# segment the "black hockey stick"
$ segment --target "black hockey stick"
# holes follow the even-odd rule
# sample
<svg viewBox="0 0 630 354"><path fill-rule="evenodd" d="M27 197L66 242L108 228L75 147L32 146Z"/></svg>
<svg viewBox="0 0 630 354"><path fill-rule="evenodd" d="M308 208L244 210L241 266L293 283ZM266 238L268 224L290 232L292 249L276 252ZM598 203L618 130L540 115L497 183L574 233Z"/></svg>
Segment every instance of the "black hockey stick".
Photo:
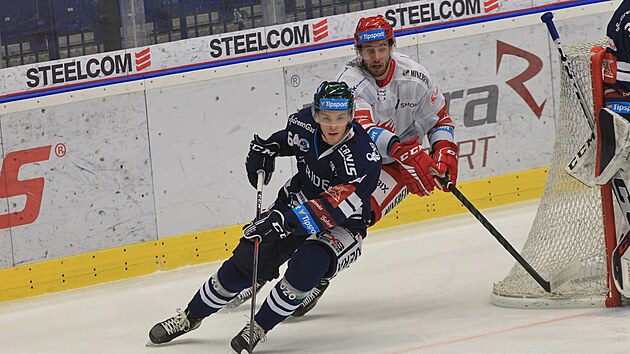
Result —
<svg viewBox="0 0 630 354"><path fill-rule="evenodd" d="M587 104L583 93L578 85L572 68L569 64L568 60L562 47L559 35L553 21L553 15L551 12L547 12L541 16L541 20L545 23L547 27L552 39L557 47L562 65L566 72L583 111L584 116L592 131L594 130L594 120L592 111Z"/></svg>
<svg viewBox="0 0 630 354"><path fill-rule="evenodd" d="M252 284L251 310L250 315L249 351L249 353L253 353L254 331L254 321L256 300L257 281L259 248L259 238L255 238L254 245L253 265ZM258 174L257 183L256 210L256 219L259 219L262 211L263 188L265 176L265 171L260 170L256 173Z"/></svg>
<svg viewBox="0 0 630 354"><path fill-rule="evenodd" d="M584 117L589 125L592 133L590 139L594 140L596 129L595 125L594 112L588 108L584 95L576 81L573 71L568 62L560 41L558 32L553 21L553 15L550 11L541 16L541 20L546 24L552 39L556 45L564 68L567 74L584 114ZM630 201L627 197L629 191L619 171L617 171L612 178L610 182L617 201L622 213L630 225ZM611 258L611 264L614 281L621 292L624 292L624 285L621 278L621 257L627 249L627 245L630 244L630 232L621 238L613 251Z"/></svg>
<svg viewBox="0 0 630 354"><path fill-rule="evenodd" d="M484 216L459 190L447 177L440 177L440 182L448 188L456 197L471 213L495 238L532 277L546 292L550 292L571 279L573 274L577 271L576 268L580 264L571 263L554 276L551 281L548 281L541 276L512 246L502 235Z"/></svg>

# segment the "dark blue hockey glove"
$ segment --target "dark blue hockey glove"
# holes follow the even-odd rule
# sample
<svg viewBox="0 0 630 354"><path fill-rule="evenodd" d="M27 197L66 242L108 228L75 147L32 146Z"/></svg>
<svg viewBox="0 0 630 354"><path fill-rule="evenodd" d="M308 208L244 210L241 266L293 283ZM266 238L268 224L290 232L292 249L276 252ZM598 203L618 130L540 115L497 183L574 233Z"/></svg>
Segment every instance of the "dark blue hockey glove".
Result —
<svg viewBox="0 0 630 354"><path fill-rule="evenodd" d="M243 229L243 237L252 241L257 238L258 238L260 242L272 242L287 237L289 233L285 224L284 216L278 210L272 210L263 217L248 224Z"/></svg>
<svg viewBox="0 0 630 354"><path fill-rule="evenodd" d="M250 143L250 149L245 163L249 181L254 188L257 188L257 172L262 169L265 173L264 185L268 184L275 169L275 159L280 149L279 143L273 141L261 139L258 135L254 135L254 139Z"/></svg>

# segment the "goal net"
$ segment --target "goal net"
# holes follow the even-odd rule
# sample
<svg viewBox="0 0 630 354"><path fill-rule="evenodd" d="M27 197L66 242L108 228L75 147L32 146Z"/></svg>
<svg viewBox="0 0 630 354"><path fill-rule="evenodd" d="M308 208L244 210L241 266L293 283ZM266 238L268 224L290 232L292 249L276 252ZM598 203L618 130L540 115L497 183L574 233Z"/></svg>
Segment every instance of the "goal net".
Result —
<svg viewBox="0 0 630 354"><path fill-rule="evenodd" d="M521 254L547 281L573 261L579 261L580 267L578 274L553 292L548 294L517 262L504 280L493 285L492 301L495 305L509 307L561 307L604 306L609 292L608 266L604 222L605 217L614 217L608 208L603 208L601 187L589 188L566 173L565 168L592 134L582 111L573 88L565 70L561 68L560 113L556 120L556 138L544 191L531 229ZM592 47L602 45L603 41L566 47L565 53L590 108L597 107L603 99L603 93L597 84L594 96L602 98L594 106L589 54ZM595 149L589 149L585 158L595 160ZM601 58L599 63L592 63L601 72ZM611 200L604 200L612 206Z"/></svg>

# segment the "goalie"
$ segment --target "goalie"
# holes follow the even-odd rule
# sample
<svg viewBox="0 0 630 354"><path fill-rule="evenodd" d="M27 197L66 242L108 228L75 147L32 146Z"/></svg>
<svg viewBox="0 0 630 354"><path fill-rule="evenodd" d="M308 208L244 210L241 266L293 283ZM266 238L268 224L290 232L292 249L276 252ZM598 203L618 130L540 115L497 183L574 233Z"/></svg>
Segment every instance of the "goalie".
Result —
<svg viewBox="0 0 630 354"><path fill-rule="evenodd" d="M619 172L630 172L630 1L623 0L614 13L607 27L606 53L604 59L603 83L604 89L604 107L599 112L596 129L598 138L597 155L594 178L586 183L590 185L603 185L610 182L615 191L617 202L627 222L630 215L629 191L626 186L627 175L623 175ZM617 288L625 297L630 296L630 252L626 252L630 243L630 233L622 236L612 256L613 277Z"/></svg>

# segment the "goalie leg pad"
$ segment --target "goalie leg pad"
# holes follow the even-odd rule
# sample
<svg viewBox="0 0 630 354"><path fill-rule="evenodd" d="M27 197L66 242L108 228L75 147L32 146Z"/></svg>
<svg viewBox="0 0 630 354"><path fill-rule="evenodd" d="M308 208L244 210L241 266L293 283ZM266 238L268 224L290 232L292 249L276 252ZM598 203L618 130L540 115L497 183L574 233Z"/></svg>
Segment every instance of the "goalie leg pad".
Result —
<svg viewBox="0 0 630 354"><path fill-rule="evenodd" d="M626 234L621 240L613 252L611 262L612 262L613 278L616 287L623 296L630 297L630 252L627 251L630 246L630 234Z"/></svg>
<svg viewBox="0 0 630 354"><path fill-rule="evenodd" d="M591 187L595 187L595 180L597 141L595 133L592 133L584 144L580 148L575 156L565 168L565 172L587 186Z"/></svg>
<svg viewBox="0 0 630 354"><path fill-rule="evenodd" d="M600 112L598 122L598 164L596 174L595 183L599 185L605 185L619 170L630 171L630 122L624 117L614 112L608 108L603 108Z"/></svg>

